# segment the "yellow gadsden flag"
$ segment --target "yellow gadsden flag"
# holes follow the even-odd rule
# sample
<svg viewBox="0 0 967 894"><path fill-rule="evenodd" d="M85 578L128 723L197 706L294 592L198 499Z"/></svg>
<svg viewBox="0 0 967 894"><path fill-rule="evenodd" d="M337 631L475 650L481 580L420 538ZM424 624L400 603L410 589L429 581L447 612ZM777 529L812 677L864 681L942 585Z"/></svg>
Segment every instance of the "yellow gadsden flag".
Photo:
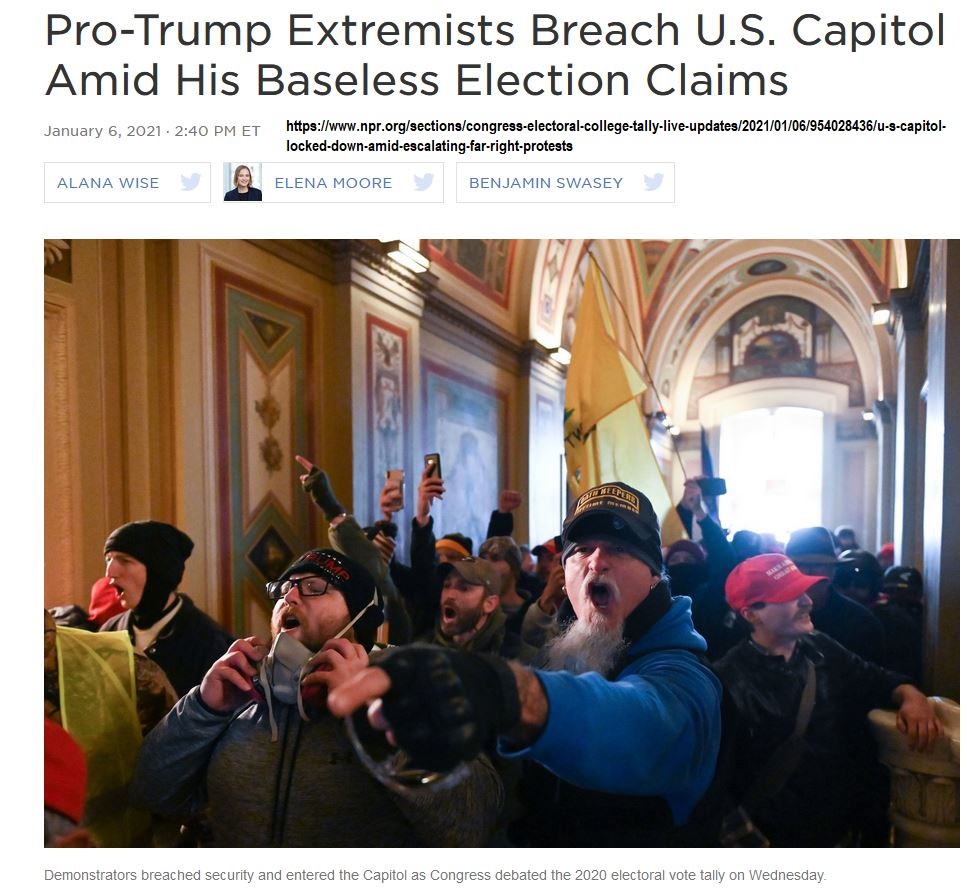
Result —
<svg viewBox="0 0 967 894"><path fill-rule="evenodd" d="M648 386L616 342L614 326L602 287L598 268L592 264L589 268L577 317L565 392L564 435L569 487L575 495L608 481L621 481L640 490L649 498L662 525L662 542L667 543L683 538L685 534L657 464L636 399Z"/></svg>

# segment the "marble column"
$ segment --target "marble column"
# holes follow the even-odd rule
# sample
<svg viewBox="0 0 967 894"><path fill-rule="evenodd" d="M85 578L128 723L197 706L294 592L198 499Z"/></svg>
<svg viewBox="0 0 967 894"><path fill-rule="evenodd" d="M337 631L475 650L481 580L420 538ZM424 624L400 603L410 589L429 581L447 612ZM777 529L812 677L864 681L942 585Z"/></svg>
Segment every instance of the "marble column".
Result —
<svg viewBox="0 0 967 894"><path fill-rule="evenodd" d="M960 737L959 704L946 699L932 698L944 725L946 735L925 752L909 750L905 736L896 729L896 712L877 709L868 714L881 762L889 768L891 779L890 820L894 830L894 844L899 847L958 847L960 842L959 825Z"/></svg>

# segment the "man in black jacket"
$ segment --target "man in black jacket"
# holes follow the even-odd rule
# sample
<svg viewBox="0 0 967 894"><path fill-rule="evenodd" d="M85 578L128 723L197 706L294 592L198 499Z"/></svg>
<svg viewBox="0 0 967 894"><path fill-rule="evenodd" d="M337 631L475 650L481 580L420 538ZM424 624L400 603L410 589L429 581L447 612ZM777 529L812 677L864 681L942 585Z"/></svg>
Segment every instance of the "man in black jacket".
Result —
<svg viewBox="0 0 967 894"><path fill-rule="evenodd" d="M802 574L788 557L767 553L744 561L731 573L725 584L728 603L751 627L751 636L714 665L737 710L739 733L733 791L736 802L745 806L758 828L775 846L833 846L868 823L877 770L866 725L866 713L874 707L897 706L897 727L908 736L910 748L924 749L943 733L930 701L904 677L867 662L825 635L815 632L810 616L813 601L806 592L824 579ZM768 786L763 781L763 771L770 759L792 736L806 680L815 673L815 701L802 738L802 755ZM755 787L779 790L754 800L749 793Z"/></svg>
<svg viewBox="0 0 967 894"><path fill-rule="evenodd" d="M106 576L119 592L121 601L127 610L107 621L101 630L126 630L136 648L144 652L163 669L179 697L198 684L211 666L227 649L234 639L185 595L176 591L184 574L185 562L195 546L189 536L172 525L147 519L122 525L110 534L104 546Z"/></svg>
<svg viewBox="0 0 967 894"><path fill-rule="evenodd" d="M691 535L696 525L700 534L701 547L691 539L678 541L667 546L665 560L673 595L689 595L692 600L692 614L695 627L708 643L707 658L714 662L741 640L744 634L725 601L724 584L728 575L739 561L719 522L707 513L704 506L699 476L685 480L683 495L676 509L686 531Z"/></svg>
<svg viewBox="0 0 967 894"><path fill-rule="evenodd" d="M456 562L472 556L474 545L471 539L458 532L445 534L438 539L434 532L431 508L434 501L443 499L446 491L444 481L431 466L423 470L417 490L416 509L411 526L410 566L402 565L394 560L390 564L390 572L405 601L412 620L414 638L420 639L433 630L436 623L440 604L441 582L436 570L440 562ZM492 512L487 532L488 538L500 535L509 535L513 529L512 511L521 504L521 495L515 491L505 490L500 493L499 508Z"/></svg>

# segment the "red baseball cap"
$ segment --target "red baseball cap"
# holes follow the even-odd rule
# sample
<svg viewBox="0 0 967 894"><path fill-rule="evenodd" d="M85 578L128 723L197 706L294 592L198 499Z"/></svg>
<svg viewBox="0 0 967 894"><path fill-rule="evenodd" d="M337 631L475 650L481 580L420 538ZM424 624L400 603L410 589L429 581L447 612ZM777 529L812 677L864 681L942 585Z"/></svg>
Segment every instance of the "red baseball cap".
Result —
<svg viewBox="0 0 967 894"><path fill-rule="evenodd" d="M538 545L531 549L531 553L539 558L542 552L546 552L553 556L557 555L560 551L554 538L552 538Z"/></svg>
<svg viewBox="0 0 967 894"><path fill-rule="evenodd" d="M731 608L736 611L756 603L782 603L797 599L814 584L829 579L822 576L812 576L801 573L791 559L784 555L772 553L755 556L742 562L730 573L725 583L726 600Z"/></svg>

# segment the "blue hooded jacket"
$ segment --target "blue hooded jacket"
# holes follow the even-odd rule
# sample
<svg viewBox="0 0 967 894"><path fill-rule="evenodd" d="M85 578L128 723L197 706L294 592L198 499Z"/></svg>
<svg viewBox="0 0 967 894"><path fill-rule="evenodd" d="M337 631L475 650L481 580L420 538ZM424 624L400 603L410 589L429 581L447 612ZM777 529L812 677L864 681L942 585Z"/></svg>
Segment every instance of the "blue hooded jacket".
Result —
<svg viewBox="0 0 967 894"><path fill-rule="evenodd" d="M713 779L719 747L721 687L714 673L700 661L696 653L705 651L705 640L693 629L690 598L683 596L671 598L671 608L641 637L630 645L623 658L623 667L612 681L595 672L576 675L563 671L535 671L547 695L549 710L547 724L538 739L529 747L515 751L499 748L501 755L531 759L565 781L581 788L621 795L658 796L667 800L675 825L683 824Z"/></svg>

